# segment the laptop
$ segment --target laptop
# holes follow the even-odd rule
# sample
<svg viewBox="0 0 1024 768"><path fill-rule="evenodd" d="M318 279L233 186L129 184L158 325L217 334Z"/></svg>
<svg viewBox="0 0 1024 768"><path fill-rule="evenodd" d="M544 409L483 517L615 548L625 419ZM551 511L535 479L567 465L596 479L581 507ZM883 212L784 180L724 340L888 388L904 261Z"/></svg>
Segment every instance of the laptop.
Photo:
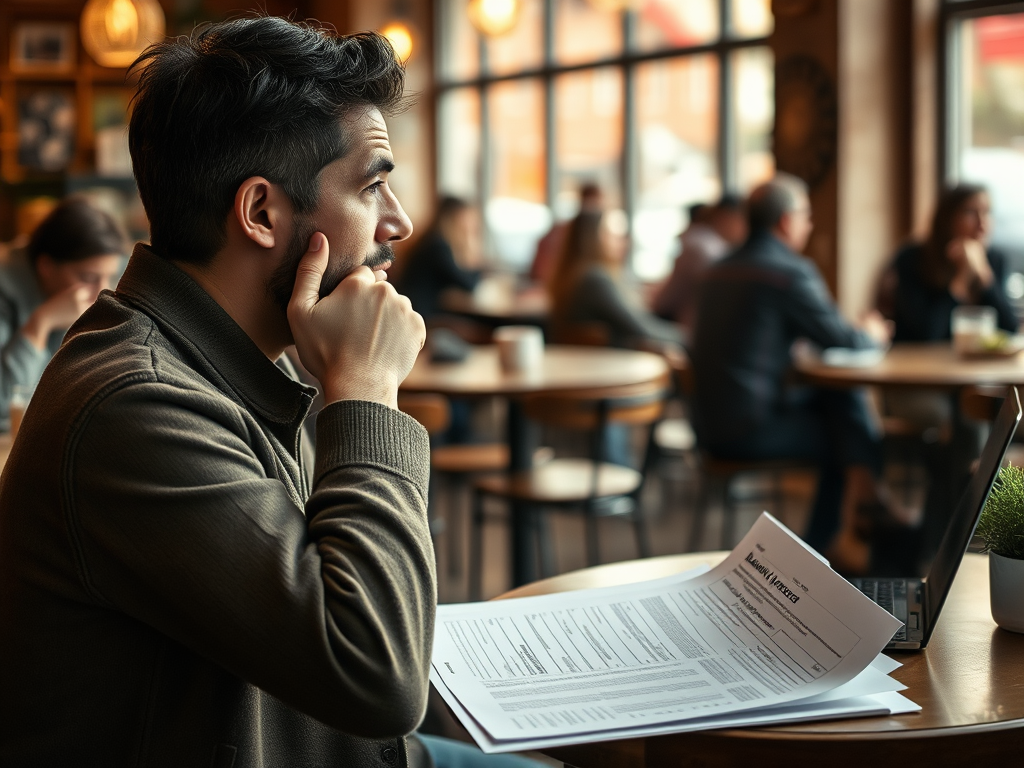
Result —
<svg viewBox="0 0 1024 768"><path fill-rule="evenodd" d="M886 646L886 650L914 650L924 648L929 640L959 567L972 539L983 508L1012 437L1022 416L1021 402L1016 387L1009 387L1009 391L995 420L975 472L955 509L928 574L925 578L856 578L849 581L871 599L904 623Z"/></svg>

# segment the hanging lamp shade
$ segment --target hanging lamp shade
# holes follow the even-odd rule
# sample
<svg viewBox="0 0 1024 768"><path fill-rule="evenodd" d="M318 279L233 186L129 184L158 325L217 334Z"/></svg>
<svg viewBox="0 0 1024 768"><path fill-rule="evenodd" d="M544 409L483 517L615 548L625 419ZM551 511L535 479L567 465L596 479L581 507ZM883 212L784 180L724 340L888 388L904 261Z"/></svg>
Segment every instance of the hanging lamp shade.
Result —
<svg viewBox="0 0 1024 768"><path fill-rule="evenodd" d="M380 30L380 34L390 42L395 52L396 57L403 63L407 61L412 54L414 47L414 40L412 32L409 26L404 21L396 20L391 22Z"/></svg>
<svg viewBox="0 0 1024 768"><path fill-rule="evenodd" d="M478 31L487 36L498 36L506 33L513 29L518 19L520 4L519 0L469 0L467 11L470 21Z"/></svg>
<svg viewBox="0 0 1024 768"><path fill-rule="evenodd" d="M88 0L83 10L80 23L82 42L87 51L98 64L109 67L128 67L148 45L163 38L165 31L165 17L158 0Z"/></svg>

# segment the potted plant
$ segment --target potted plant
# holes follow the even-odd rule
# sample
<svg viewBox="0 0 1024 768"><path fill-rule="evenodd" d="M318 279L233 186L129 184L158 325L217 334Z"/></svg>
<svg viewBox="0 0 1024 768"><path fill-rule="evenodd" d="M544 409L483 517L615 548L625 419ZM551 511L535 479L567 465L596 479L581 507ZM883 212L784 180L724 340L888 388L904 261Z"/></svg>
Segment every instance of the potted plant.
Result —
<svg viewBox="0 0 1024 768"><path fill-rule="evenodd" d="M991 609L993 618L1000 627L1010 631L1024 633L1024 468L1010 465L1000 469L978 524L976 533L983 539L985 551L989 552Z"/></svg>

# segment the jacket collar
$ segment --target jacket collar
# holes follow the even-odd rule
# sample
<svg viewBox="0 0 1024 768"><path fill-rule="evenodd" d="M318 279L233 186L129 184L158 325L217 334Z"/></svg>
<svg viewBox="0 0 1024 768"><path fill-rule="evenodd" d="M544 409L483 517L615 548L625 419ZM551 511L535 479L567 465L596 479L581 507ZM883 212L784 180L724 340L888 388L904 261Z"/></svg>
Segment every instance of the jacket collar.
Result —
<svg viewBox="0 0 1024 768"><path fill-rule="evenodd" d="M237 399L264 419L275 424L293 426L304 419L316 390L297 382L261 351L255 343L215 300L187 274L170 261L157 255L147 246L140 243L136 247L117 288L117 296L142 310L154 320L168 338L192 353L201 367L219 380L216 385L234 394Z"/></svg>

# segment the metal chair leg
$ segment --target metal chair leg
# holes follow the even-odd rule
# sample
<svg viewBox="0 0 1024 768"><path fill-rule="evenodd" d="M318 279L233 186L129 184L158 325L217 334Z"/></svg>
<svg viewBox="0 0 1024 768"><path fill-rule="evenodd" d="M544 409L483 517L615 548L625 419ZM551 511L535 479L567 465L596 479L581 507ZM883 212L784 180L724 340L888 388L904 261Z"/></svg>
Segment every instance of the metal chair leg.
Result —
<svg viewBox="0 0 1024 768"><path fill-rule="evenodd" d="M639 557L646 558L651 556L651 550L648 536L647 523L646 517L640 503L639 493L634 495L633 500L634 507L631 515L636 538Z"/></svg>
<svg viewBox="0 0 1024 768"><path fill-rule="evenodd" d="M771 474L772 480L774 514L779 521L785 523L785 496L782 481L782 472L775 472Z"/></svg>
<svg viewBox="0 0 1024 768"><path fill-rule="evenodd" d="M470 524L469 573L469 594L471 602L481 600L482 584L482 555L484 512L483 508L484 494L477 489L473 495L473 505Z"/></svg>
<svg viewBox="0 0 1024 768"><path fill-rule="evenodd" d="M598 521L594 509L593 501L588 501L585 506L584 511L586 528L587 550L588 566L593 566L599 564L600 560L600 551L598 533Z"/></svg>
<svg viewBox="0 0 1024 768"><path fill-rule="evenodd" d="M723 479L722 486L723 490L722 495L723 502L722 549L731 550L735 538L736 516L736 508L735 499L731 491L732 477Z"/></svg>
<svg viewBox="0 0 1024 768"><path fill-rule="evenodd" d="M700 551L700 547L703 536L703 532L709 504L711 479L705 475L701 475L698 482L698 490L696 503L694 509L694 517L688 544L689 551Z"/></svg>

